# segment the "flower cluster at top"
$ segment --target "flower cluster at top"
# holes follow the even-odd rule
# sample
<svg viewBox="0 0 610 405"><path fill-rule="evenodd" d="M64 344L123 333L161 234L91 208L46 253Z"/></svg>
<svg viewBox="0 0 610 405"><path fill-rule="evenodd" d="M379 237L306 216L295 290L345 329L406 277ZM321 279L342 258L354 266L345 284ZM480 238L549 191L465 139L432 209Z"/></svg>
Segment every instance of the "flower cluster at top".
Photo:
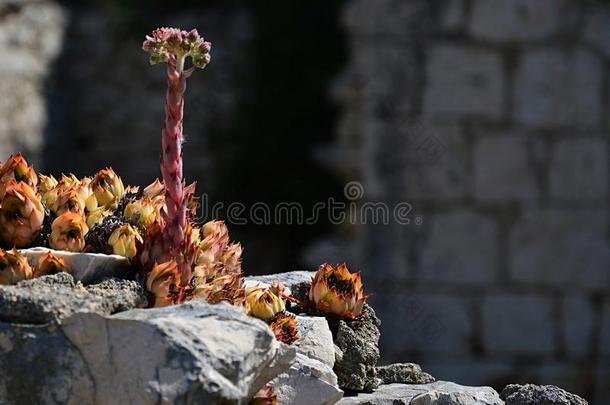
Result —
<svg viewBox="0 0 610 405"><path fill-rule="evenodd" d="M210 61L211 42L204 41L195 28L188 32L177 28L158 28L152 32L152 36L147 36L142 46L143 50L150 54L150 64L156 64L166 62L171 62L179 64L189 55L194 66L198 68L204 68Z"/></svg>

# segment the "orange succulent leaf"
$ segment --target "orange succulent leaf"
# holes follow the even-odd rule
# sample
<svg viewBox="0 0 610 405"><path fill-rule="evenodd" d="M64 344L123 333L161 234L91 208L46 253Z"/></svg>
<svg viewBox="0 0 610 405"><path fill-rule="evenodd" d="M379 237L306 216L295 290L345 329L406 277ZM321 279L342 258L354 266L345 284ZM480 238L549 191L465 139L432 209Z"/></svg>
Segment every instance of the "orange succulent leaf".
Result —
<svg viewBox="0 0 610 405"><path fill-rule="evenodd" d="M292 344L298 340L298 335L297 320L295 316L291 314L285 312L281 312L276 314L274 318L270 322L270 327L275 336L277 340L288 345Z"/></svg>
<svg viewBox="0 0 610 405"><path fill-rule="evenodd" d="M37 194L31 186L24 182L17 182L13 179L7 188L1 201L0 212L0 234L5 243L11 246L21 247L28 247L36 239L42 228L45 214L43 206Z"/></svg>
<svg viewBox="0 0 610 405"><path fill-rule="evenodd" d="M149 272L146 278L146 287L148 291L152 293L155 299L154 304L155 307L162 307L176 303L180 281L180 273L178 269L178 264L173 260L161 263L154 266L151 272Z"/></svg>
<svg viewBox="0 0 610 405"><path fill-rule="evenodd" d="M25 183L36 190L38 182L38 177L32 166L30 166L21 154L10 155L8 160L0 167L0 198L3 197L7 189L12 181Z"/></svg>
<svg viewBox="0 0 610 405"><path fill-rule="evenodd" d="M43 256L38 263L37 267L34 269L33 278L59 273L60 272L70 272L65 262L64 258L57 257L57 256L50 252L49 252Z"/></svg>
<svg viewBox="0 0 610 405"><path fill-rule="evenodd" d="M113 170L112 168L105 168L107 169L100 170L93 178L91 182L91 187L95 196L98 205L101 206L112 209L116 209L120 200L122 199L125 194L125 188L121 179Z"/></svg>
<svg viewBox="0 0 610 405"><path fill-rule="evenodd" d="M84 250L86 244L85 241L85 237L89 229L85 219L81 214L73 212L66 212L55 219L51 226L51 235L49 239L49 244L53 249L64 250L74 252L80 252Z"/></svg>
<svg viewBox="0 0 610 405"><path fill-rule="evenodd" d="M33 276L33 272L26 258L14 248L8 252L0 248L0 285L12 285L24 280L31 279Z"/></svg>

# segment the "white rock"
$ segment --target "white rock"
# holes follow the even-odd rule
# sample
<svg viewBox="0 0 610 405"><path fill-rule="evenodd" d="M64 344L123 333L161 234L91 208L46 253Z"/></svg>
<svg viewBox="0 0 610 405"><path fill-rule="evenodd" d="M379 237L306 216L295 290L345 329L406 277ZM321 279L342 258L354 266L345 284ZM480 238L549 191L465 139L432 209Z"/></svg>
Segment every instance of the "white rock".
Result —
<svg viewBox="0 0 610 405"><path fill-rule="evenodd" d="M423 405L444 404L467 405L503 405L503 401L500 398L498 393L490 387L471 387L463 386L450 382L439 381L434 383L429 384L432 389L425 393L418 395L411 400L410 405Z"/></svg>
<svg viewBox="0 0 610 405"><path fill-rule="evenodd" d="M268 275L246 277L246 283L259 283L270 284L274 282L280 282L284 284L287 288L291 288L294 285L312 281L315 272L309 271L292 271L288 272Z"/></svg>
<svg viewBox="0 0 610 405"><path fill-rule="evenodd" d="M37 326L0 323L0 334L3 338L0 347L0 403L81 404L152 404L165 403L198 404L206 403L247 404L250 397L266 383L292 366L296 349L277 342L266 323L247 316L242 310L227 304L210 305L203 302L192 302L186 304L162 308L130 310L113 316L104 316L93 313L78 313L67 318L59 325L50 324Z"/></svg>
<svg viewBox="0 0 610 405"><path fill-rule="evenodd" d="M297 316L298 334L298 339L294 345L299 353L321 362L332 368L335 361L335 352L332 334L329 328L327 320L323 317L319 317Z"/></svg>
<svg viewBox="0 0 610 405"><path fill-rule="evenodd" d="M40 259L49 252L60 258L63 258L75 280L80 281L84 284L88 284L101 281L103 278L112 277L124 278L132 272L131 265L129 259L116 255L110 255L94 253L78 253L54 250L45 248L38 247L36 248L24 249L19 251L26 257L31 266L36 267Z"/></svg>
<svg viewBox="0 0 610 405"><path fill-rule="evenodd" d="M337 387L337 378L331 367L301 354L297 354L295 361L288 371L279 375L271 383L278 398L279 404L304 405L327 405L334 404L341 399L344 392Z"/></svg>
<svg viewBox="0 0 610 405"><path fill-rule="evenodd" d="M450 382L438 381L433 383L413 385L407 384L395 384L381 385L374 393L361 393L356 396L343 398L338 404L344 405L375 405L504 405L497 392L490 387L475 387L463 386Z"/></svg>

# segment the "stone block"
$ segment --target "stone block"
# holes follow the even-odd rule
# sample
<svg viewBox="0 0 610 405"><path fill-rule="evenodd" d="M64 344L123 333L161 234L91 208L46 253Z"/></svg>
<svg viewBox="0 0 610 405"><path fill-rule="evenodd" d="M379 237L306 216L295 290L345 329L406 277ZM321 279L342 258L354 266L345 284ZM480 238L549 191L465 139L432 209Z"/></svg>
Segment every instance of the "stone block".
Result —
<svg viewBox="0 0 610 405"><path fill-rule="evenodd" d="M471 185L471 176L468 169L469 165L469 153L466 138L461 127L455 124L438 124L415 120L404 120L399 125L400 134L404 140L404 147L407 151L406 164L404 168L406 187L404 194L405 199L419 199L452 200L461 199L468 195Z"/></svg>
<svg viewBox="0 0 610 405"><path fill-rule="evenodd" d="M524 284L531 285L563 287L573 289L599 290L607 291L610 286L610 275L608 271L610 264L610 246L605 232L608 221L608 212L600 210L526 210L510 232L509 241L509 276L511 280Z"/></svg>
<svg viewBox="0 0 610 405"><path fill-rule="evenodd" d="M563 126L574 127L597 128L601 125L602 103L601 91L603 68L598 57L591 52L582 48L561 49L557 48L545 48L526 51L522 56L517 69L513 99L513 117L516 122L528 126L551 127Z"/></svg>
<svg viewBox="0 0 610 405"><path fill-rule="evenodd" d="M528 0L513 0L509 1L499 0L477 0L473 3L469 25L469 31L475 38L500 42L519 41L525 41L548 38L555 34L562 25L561 11L565 5L565 1L547 0L532 1Z"/></svg>
<svg viewBox="0 0 610 405"><path fill-rule="evenodd" d="M557 201L567 201L584 204L592 200L607 200L610 187L608 165L609 161L608 144L604 138L575 138L573 139L563 139L557 142L552 149L549 180L550 184L550 196Z"/></svg>
<svg viewBox="0 0 610 405"><path fill-rule="evenodd" d="M323 363L331 368L334 366L335 358L335 347L333 343L333 337L329 328L327 320L323 317L303 316L297 316L298 338L294 345L298 353Z"/></svg>
<svg viewBox="0 0 610 405"><path fill-rule="evenodd" d="M493 219L483 214L469 211L456 211L436 214L430 221L431 225L420 258L420 263L417 274L417 279L424 282L438 284L484 285L494 281L497 276L499 263L498 254L498 230L497 225Z"/></svg>
<svg viewBox="0 0 610 405"><path fill-rule="evenodd" d="M359 0L346 3L341 19L343 23L352 34L358 38L366 37L405 38L412 37L414 32L421 34L436 29L434 25L429 23L431 17L434 10L425 2L414 1L410 2L399 0Z"/></svg>
<svg viewBox="0 0 610 405"><path fill-rule="evenodd" d="M441 15L441 26L444 30L453 31L461 30L465 25L466 21L465 8L465 0L449 0L445 2L445 5Z"/></svg>
<svg viewBox="0 0 610 405"><path fill-rule="evenodd" d="M505 108L504 96L505 84L502 62L500 55L488 50L467 46L440 44L428 48L427 67L427 85L424 96L423 113L428 116L443 117L481 116L490 119L498 119L503 115Z"/></svg>
<svg viewBox="0 0 610 405"><path fill-rule="evenodd" d="M539 197L539 191L536 184L534 167L528 158L528 147L526 138L517 134L503 134L499 136L481 138L476 144L474 151L474 162L475 194L476 198L485 201L499 201L503 202L507 200L528 201L536 201Z"/></svg>
<svg viewBox="0 0 610 405"><path fill-rule="evenodd" d="M523 355L534 356L550 356L555 352L557 343L554 334L554 321L552 315L553 310L552 299L533 295L497 293L490 294L484 298L483 309L483 342L484 350L489 354Z"/></svg>
<svg viewBox="0 0 610 405"><path fill-rule="evenodd" d="M274 392L277 396L278 404L305 405L313 404L328 405L332 405L341 399L343 395L343 391L337 386L337 377L330 366L301 354L297 354L296 358L289 370L281 374L271 381L270 385L273 387Z"/></svg>
<svg viewBox="0 0 610 405"><path fill-rule="evenodd" d="M562 309L563 323L562 327L563 335L564 349L569 358L584 360L590 355L595 323L595 318L591 301L586 296L578 295L572 295L564 298L562 302Z"/></svg>
<svg viewBox="0 0 610 405"><path fill-rule="evenodd" d="M502 390L500 395L507 405L538 404L573 405L588 405L588 402L582 398L553 385L542 385L527 384L523 385L515 384L510 384Z"/></svg>
<svg viewBox="0 0 610 405"><path fill-rule="evenodd" d="M585 20L584 37L585 41L594 46L604 54L606 58L610 58L610 9L607 7L597 7L590 10L588 15Z"/></svg>
<svg viewBox="0 0 610 405"><path fill-rule="evenodd" d="M404 359L414 354L426 354L427 358L441 357L446 359L463 357L469 355L472 346L471 341L474 330L472 309L468 300L458 296L420 293L414 294L386 293L381 292L371 297L371 301L381 320L381 334L380 349L385 359Z"/></svg>

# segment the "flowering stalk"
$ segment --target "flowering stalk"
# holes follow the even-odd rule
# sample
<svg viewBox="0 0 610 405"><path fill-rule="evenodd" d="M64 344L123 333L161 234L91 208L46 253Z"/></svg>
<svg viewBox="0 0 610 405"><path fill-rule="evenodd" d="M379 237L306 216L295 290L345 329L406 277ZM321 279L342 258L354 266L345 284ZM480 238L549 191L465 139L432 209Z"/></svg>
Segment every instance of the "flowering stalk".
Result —
<svg viewBox="0 0 610 405"><path fill-rule="evenodd" d="M186 80L193 72L195 67L204 68L210 61L209 52L212 44L203 40L195 29L188 32L174 28L160 28L152 32L152 36L147 36L143 44L143 49L150 54L151 65L167 61L167 73L168 77L165 107L165 121L162 133L162 148L161 171L165 188L165 199L166 209L163 213L165 224L163 243L165 252L176 252L183 248L187 240L186 230L187 220L187 201L183 176L182 145L184 140L183 133L183 118L184 96L186 85ZM183 283L191 279L191 270L189 266L183 266L181 270ZM194 67L185 70L185 61L190 56Z"/></svg>

